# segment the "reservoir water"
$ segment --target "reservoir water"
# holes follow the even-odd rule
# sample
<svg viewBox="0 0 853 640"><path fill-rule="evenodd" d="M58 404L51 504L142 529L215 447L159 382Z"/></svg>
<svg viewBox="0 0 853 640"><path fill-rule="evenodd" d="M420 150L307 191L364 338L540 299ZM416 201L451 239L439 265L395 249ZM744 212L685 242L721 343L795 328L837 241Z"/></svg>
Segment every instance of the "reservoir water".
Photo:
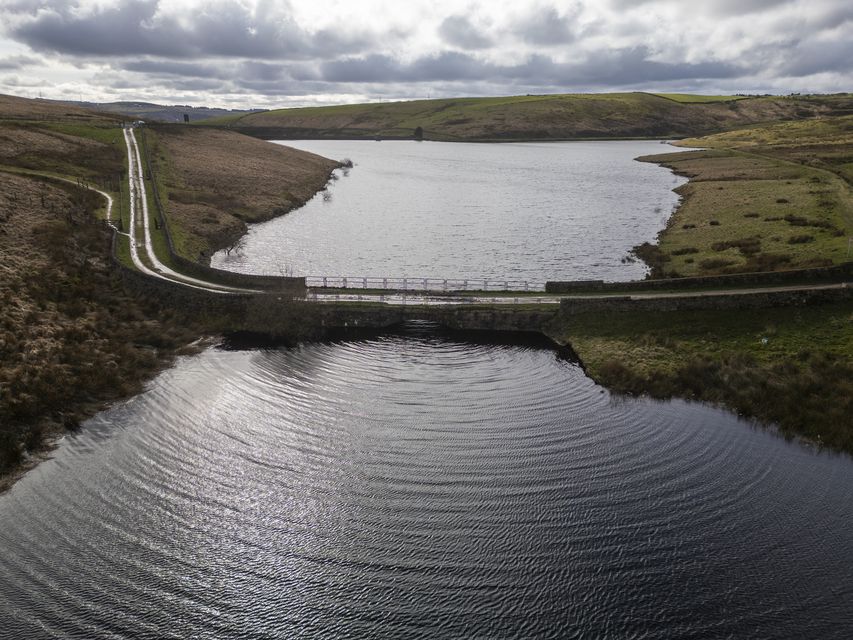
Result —
<svg viewBox="0 0 853 640"><path fill-rule="evenodd" d="M672 189L687 181L658 165L634 161L640 155L679 151L654 141L481 144L398 141L286 141L289 145L339 160L350 158L356 165L305 206L278 219L252 227L240 251L215 255L212 266L236 271L277 275L469 278L544 282L549 279L588 279L625 280L642 278L647 270L643 264L623 261L635 244L654 240L679 201Z"/></svg>
<svg viewBox="0 0 853 640"><path fill-rule="evenodd" d="M853 527L853 463L849 458L816 452L707 406L612 398L560 354L533 344L475 344L414 327L407 334L281 349L206 350L159 376L145 393L94 418L0 500L0 635L11 638L602 638L849 638L853 629Z"/></svg>

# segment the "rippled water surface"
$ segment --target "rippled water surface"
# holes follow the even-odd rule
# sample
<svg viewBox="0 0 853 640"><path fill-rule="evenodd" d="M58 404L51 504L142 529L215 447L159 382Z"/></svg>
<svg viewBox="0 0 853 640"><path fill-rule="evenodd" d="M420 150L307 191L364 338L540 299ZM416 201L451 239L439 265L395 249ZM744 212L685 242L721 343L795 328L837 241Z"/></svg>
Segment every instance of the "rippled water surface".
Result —
<svg viewBox="0 0 853 640"><path fill-rule="evenodd" d="M248 638L299 637L361 638L636 637L661 638L849 638L853 632L853 464L850 459L817 452L752 427L724 412L694 404L611 399L573 364L550 350L528 345L482 345L444 337L416 328L405 335L268 350L209 350L162 374L145 393L96 417L0 500L0 636L14 638Z"/></svg>
<svg viewBox="0 0 853 640"><path fill-rule="evenodd" d="M633 246L656 238L679 199L672 189L686 181L660 166L633 160L642 155L678 150L652 141L478 144L401 141L287 141L291 145L335 159L352 158L355 167L305 206L283 217L252 228L241 252L214 256L213 266L244 272L274 274L386 277L491 278L541 282L551 279L640 279L646 274L643 264L622 262Z"/></svg>

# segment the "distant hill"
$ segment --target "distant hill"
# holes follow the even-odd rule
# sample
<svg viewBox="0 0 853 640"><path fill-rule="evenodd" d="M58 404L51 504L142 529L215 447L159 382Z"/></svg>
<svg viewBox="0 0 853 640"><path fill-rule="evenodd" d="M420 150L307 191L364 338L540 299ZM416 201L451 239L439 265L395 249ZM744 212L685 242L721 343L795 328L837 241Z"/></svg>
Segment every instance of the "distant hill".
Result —
<svg viewBox="0 0 853 640"><path fill-rule="evenodd" d="M87 109L131 116L136 119L166 122L183 122L185 114L189 116L191 122L230 116L240 116L258 112L262 110L234 110L204 107L194 107L186 105L163 105L152 103L126 101L103 103L67 101L61 103Z"/></svg>
<svg viewBox="0 0 853 640"><path fill-rule="evenodd" d="M708 134L760 123L853 113L852 94L795 96L693 96L682 94L638 93L536 95L484 98L463 98L284 109L212 119L203 124L232 128L257 137L290 139L303 138L417 138L421 133L424 139L477 141L662 137L673 138Z"/></svg>
<svg viewBox="0 0 853 640"><path fill-rule="evenodd" d="M111 123L117 123L119 119L113 114L99 112L83 108L77 104L41 99L32 99L15 96L0 94L0 120L42 121L43 120L68 122Z"/></svg>

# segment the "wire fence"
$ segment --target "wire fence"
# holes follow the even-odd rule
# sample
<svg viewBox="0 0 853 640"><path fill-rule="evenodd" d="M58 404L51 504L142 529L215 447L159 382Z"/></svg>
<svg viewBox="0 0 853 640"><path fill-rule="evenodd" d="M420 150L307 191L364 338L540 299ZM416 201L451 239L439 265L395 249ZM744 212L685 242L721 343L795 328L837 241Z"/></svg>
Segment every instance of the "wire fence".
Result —
<svg viewBox="0 0 853 640"><path fill-rule="evenodd" d="M380 277L326 276L306 276L306 285L310 288L378 290L397 291L443 292L466 291L493 291L538 292L545 290L545 282L513 280L421 278L417 277L394 278Z"/></svg>

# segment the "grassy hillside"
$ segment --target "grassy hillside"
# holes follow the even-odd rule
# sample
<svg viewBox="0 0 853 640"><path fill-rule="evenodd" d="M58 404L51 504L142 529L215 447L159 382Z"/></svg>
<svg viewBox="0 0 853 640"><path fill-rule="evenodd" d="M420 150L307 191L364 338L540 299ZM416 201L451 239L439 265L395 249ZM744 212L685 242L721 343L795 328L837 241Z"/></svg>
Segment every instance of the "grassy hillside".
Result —
<svg viewBox="0 0 853 640"><path fill-rule="evenodd" d="M844 178L847 182L853 185L853 115L835 117L829 117L812 120L775 123L693 139L685 140L680 143L686 146L698 146L720 149L734 149L829 170Z"/></svg>
<svg viewBox="0 0 853 640"><path fill-rule="evenodd" d="M757 123L853 112L853 95L741 98L743 97L698 96L692 101L686 96L639 93L616 93L612 94L572 94L450 99L284 109L208 121L212 125L230 127L259 137L276 138L365 138L384 137L413 138L419 127L425 139L460 140L562 139L629 137L681 137L722 131Z"/></svg>
<svg viewBox="0 0 853 640"><path fill-rule="evenodd" d="M0 94L0 120L52 121L65 123L80 122L98 123L117 122L116 116L111 114L98 113L80 107L49 100L23 98L14 96Z"/></svg>
<svg viewBox="0 0 853 640"><path fill-rule="evenodd" d="M142 130L151 155L170 229L178 252L188 259L206 262L213 252L231 245L246 233L246 224L272 219L302 205L324 187L338 162L307 152L265 142L235 132L166 125Z"/></svg>
<svg viewBox="0 0 853 640"><path fill-rule="evenodd" d="M676 397L724 405L741 415L778 425L785 436L803 436L814 442L853 454L853 303L740 311L639 312L577 315L555 330L555 337L571 344L582 360L588 374L611 391L660 398Z"/></svg>
<svg viewBox="0 0 853 640"><path fill-rule="evenodd" d="M183 123L185 114L193 122L214 118L242 115L262 110L246 110L203 107L196 107L185 105L163 105L154 103L122 101L120 102L100 103L65 101L64 104L100 112L106 112L128 116L134 119L141 119L145 121L154 121L176 123Z"/></svg>

